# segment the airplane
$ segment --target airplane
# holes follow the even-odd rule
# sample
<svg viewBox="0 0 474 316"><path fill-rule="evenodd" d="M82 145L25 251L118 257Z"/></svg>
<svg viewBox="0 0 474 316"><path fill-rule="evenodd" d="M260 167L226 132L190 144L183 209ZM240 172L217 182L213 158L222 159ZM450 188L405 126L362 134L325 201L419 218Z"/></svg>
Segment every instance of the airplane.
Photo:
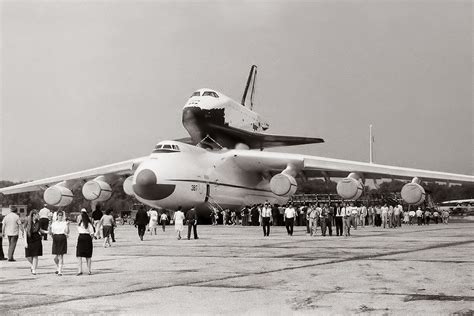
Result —
<svg viewBox="0 0 474 316"><path fill-rule="evenodd" d="M182 140L164 140L156 145L150 155L95 168L20 184L0 189L0 193L7 194L44 190L43 197L46 203L53 206L67 206L73 201L73 188L82 186L82 193L87 200L98 202L107 201L112 195L111 183L122 180L124 191L146 205L153 207L171 209L196 207L199 216L206 216L211 208L221 208L238 209L245 205L259 204L267 201L273 204L286 204L297 189L296 178L338 178L337 193L345 200L356 200L362 195L365 180L387 178L412 181L405 184L401 191L401 197L407 204L421 204L426 196L422 183L432 181L450 183L474 183L474 176L392 166L305 155L262 151L265 147L322 142L323 139L273 135L260 133L269 126L253 110L246 107L245 97L249 83L240 104L216 90L200 89L194 92L183 108L183 124L192 137Z"/></svg>

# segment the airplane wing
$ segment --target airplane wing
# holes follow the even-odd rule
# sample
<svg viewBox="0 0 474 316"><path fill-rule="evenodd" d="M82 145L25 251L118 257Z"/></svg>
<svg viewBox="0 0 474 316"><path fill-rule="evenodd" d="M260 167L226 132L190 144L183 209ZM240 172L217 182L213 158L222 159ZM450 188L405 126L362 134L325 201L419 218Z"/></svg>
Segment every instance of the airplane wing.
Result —
<svg viewBox="0 0 474 316"><path fill-rule="evenodd" d="M236 164L243 169L264 172L280 172L284 170L289 166L298 173L301 172L307 177L336 178L342 178L347 177L350 172L357 173L366 179L379 179L384 178L391 179L410 180L416 177L428 182L433 181L459 183L474 183L474 176L433 171L377 164L313 156L271 152L262 152L246 150L235 150L230 152Z"/></svg>
<svg viewBox="0 0 474 316"><path fill-rule="evenodd" d="M293 136L275 135L252 132L232 127L213 124L209 124L211 132L216 131L222 134L225 134L238 141L246 144L252 149L257 149L274 147L287 146L299 145L317 143L322 143L325 141L320 138L303 137Z"/></svg>
<svg viewBox="0 0 474 316"><path fill-rule="evenodd" d="M45 189L55 184L65 181L75 182L93 178L98 176L117 175L128 175L133 173L136 168L146 157L143 157L134 159L90 169L43 179L20 184L0 189L0 192L6 195L40 190Z"/></svg>

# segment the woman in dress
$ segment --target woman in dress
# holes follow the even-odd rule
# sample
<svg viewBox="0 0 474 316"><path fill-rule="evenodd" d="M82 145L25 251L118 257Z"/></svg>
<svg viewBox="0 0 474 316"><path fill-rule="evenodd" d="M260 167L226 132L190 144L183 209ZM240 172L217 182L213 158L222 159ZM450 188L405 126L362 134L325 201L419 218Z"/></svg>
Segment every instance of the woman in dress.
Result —
<svg viewBox="0 0 474 316"><path fill-rule="evenodd" d="M93 250L92 237L94 234L94 229L90 219L87 213L87 209L81 209L81 213L77 228L79 234L77 243L76 252L76 256L78 259L78 269L77 276L82 275L82 258L86 259L89 275L92 275L91 268L91 259Z"/></svg>
<svg viewBox="0 0 474 316"><path fill-rule="evenodd" d="M50 233L52 236L53 243L52 246L52 254L55 255L54 260L56 267L56 272L55 272L58 276L62 276L62 271L64 263L63 259L63 255L67 253L67 237L69 233L69 222L65 220L64 211L58 211L56 215L56 220L51 223L50 229Z"/></svg>
<svg viewBox="0 0 474 316"><path fill-rule="evenodd" d="M25 249L25 255L26 259L30 262L31 266L31 273L36 276L36 271L38 264L38 257L42 255L43 250L42 247L42 234L47 234L47 231L40 228L39 217L38 211L34 209L30 213L27 219L26 228L26 236L27 246Z"/></svg>
<svg viewBox="0 0 474 316"><path fill-rule="evenodd" d="M148 224L150 233L152 236L154 232L155 236L157 234L158 218L158 213L155 209L151 208L148 213L149 219L149 224Z"/></svg>
<svg viewBox="0 0 474 316"><path fill-rule="evenodd" d="M177 239L180 240L181 238L181 233L183 230L183 223L185 218L184 213L180 210L182 209L180 205L177 210L174 214L173 218L175 226L175 229L177 233Z"/></svg>

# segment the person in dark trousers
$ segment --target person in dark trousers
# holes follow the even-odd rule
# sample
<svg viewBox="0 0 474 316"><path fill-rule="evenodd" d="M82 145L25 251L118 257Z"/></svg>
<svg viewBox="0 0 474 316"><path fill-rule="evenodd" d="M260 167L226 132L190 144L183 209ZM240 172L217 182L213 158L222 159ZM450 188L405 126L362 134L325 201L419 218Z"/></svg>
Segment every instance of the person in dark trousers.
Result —
<svg viewBox="0 0 474 316"><path fill-rule="evenodd" d="M148 216L145 210L144 206L140 206L140 207L136 215L135 222L135 227L139 228L138 229L138 234L141 240L143 241L143 237L145 233L146 229L146 225L148 224L149 220Z"/></svg>
<svg viewBox="0 0 474 316"><path fill-rule="evenodd" d="M270 226L272 211L271 207L269 203L267 201L262 209L262 215L261 213L262 219L262 224L264 236L265 237L269 236L270 232Z"/></svg>
<svg viewBox="0 0 474 316"><path fill-rule="evenodd" d="M3 239L2 228L3 225L2 224L3 217L0 213L0 260L7 260L7 258L5 258L2 243Z"/></svg>
<svg viewBox="0 0 474 316"><path fill-rule="evenodd" d="M336 231L336 235L339 236L343 236L343 221L344 215L341 204L339 204L336 208L335 215Z"/></svg>
<svg viewBox="0 0 474 316"><path fill-rule="evenodd" d="M196 211L194 206L189 210L187 211L186 216L186 220L188 227L188 233L187 238L189 241L191 234L191 229L193 229L194 237L194 239L199 239L197 233L197 216Z"/></svg>

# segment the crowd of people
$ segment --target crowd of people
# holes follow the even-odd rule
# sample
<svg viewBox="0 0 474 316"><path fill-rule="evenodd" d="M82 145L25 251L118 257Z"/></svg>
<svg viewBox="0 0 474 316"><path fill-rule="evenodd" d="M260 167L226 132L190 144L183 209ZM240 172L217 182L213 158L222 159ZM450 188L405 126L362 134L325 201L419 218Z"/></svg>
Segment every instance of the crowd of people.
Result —
<svg viewBox="0 0 474 316"><path fill-rule="evenodd" d="M293 235L293 226L306 226L308 235L316 236L319 226L322 236L332 236L332 228L335 227L336 236L350 236L350 229L368 225L373 227L394 228L401 227L402 223L409 225L417 224L424 225L443 223L447 224L449 219L449 212L445 210L440 212L436 209L420 208L407 210L400 204L372 204L368 206L360 203L312 203L297 205L290 202L286 206L272 205L267 203L244 207L238 212L228 209L219 210L214 208L210 215L213 225L221 224L226 225L263 226L264 236L269 236L270 230L270 225L279 226L286 226L288 235Z"/></svg>
<svg viewBox="0 0 474 316"><path fill-rule="evenodd" d="M286 206L272 205L267 201L263 204L243 207L239 212L227 209L221 210L214 208L211 212L212 225L262 226L264 237L270 236L270 226L285 226L288 235L292 237L294 225L305 226L307 235L317 236L320 229L320 236L333 236L333 226L337 236L351 236L351 229L367 226L390 228L401 227L402 223L406 225L425 225L442 223L448 224L450 212L426 208L406 209L400 204L368 205L349 203L313 203L297 205L290 202ZM0 260L16 261L13 256L19 239L25 247L25 256L30 264L31 273L35 276L38 265L38 258L43 255L43 241L47 240L48 236L52 236L52 252L57 276L63 276L64 256L67 252L67 244L71 223L67 220L64 212L60 210L53 213L45 206L40 211L32 210L23 224L15 207L2 220L0 246L3 238L8 238L8 259L4 256L3 247L0 247ZM76 246L77 276L83 275L82 263L85 258L89 276L91 274L93 239L103 239L103 248L109 248L115 240L115 232L116 222L111 209L106 210L104 214L98 205L90 216L84 207L74 224L78 235ZM147 211L143 205L137 212L134 223L138 231L139 239L143 241L147 228L151 235L156 235L157 227L161 224L164 233L169 219L166 211L159 212L153 208ZM194 207L185 212L180 207L172 214L177 239L181 240L184 226L188 226L187 239L191 238L192 231L194 239L199 239L197 233L197 215Z"/></svg>

